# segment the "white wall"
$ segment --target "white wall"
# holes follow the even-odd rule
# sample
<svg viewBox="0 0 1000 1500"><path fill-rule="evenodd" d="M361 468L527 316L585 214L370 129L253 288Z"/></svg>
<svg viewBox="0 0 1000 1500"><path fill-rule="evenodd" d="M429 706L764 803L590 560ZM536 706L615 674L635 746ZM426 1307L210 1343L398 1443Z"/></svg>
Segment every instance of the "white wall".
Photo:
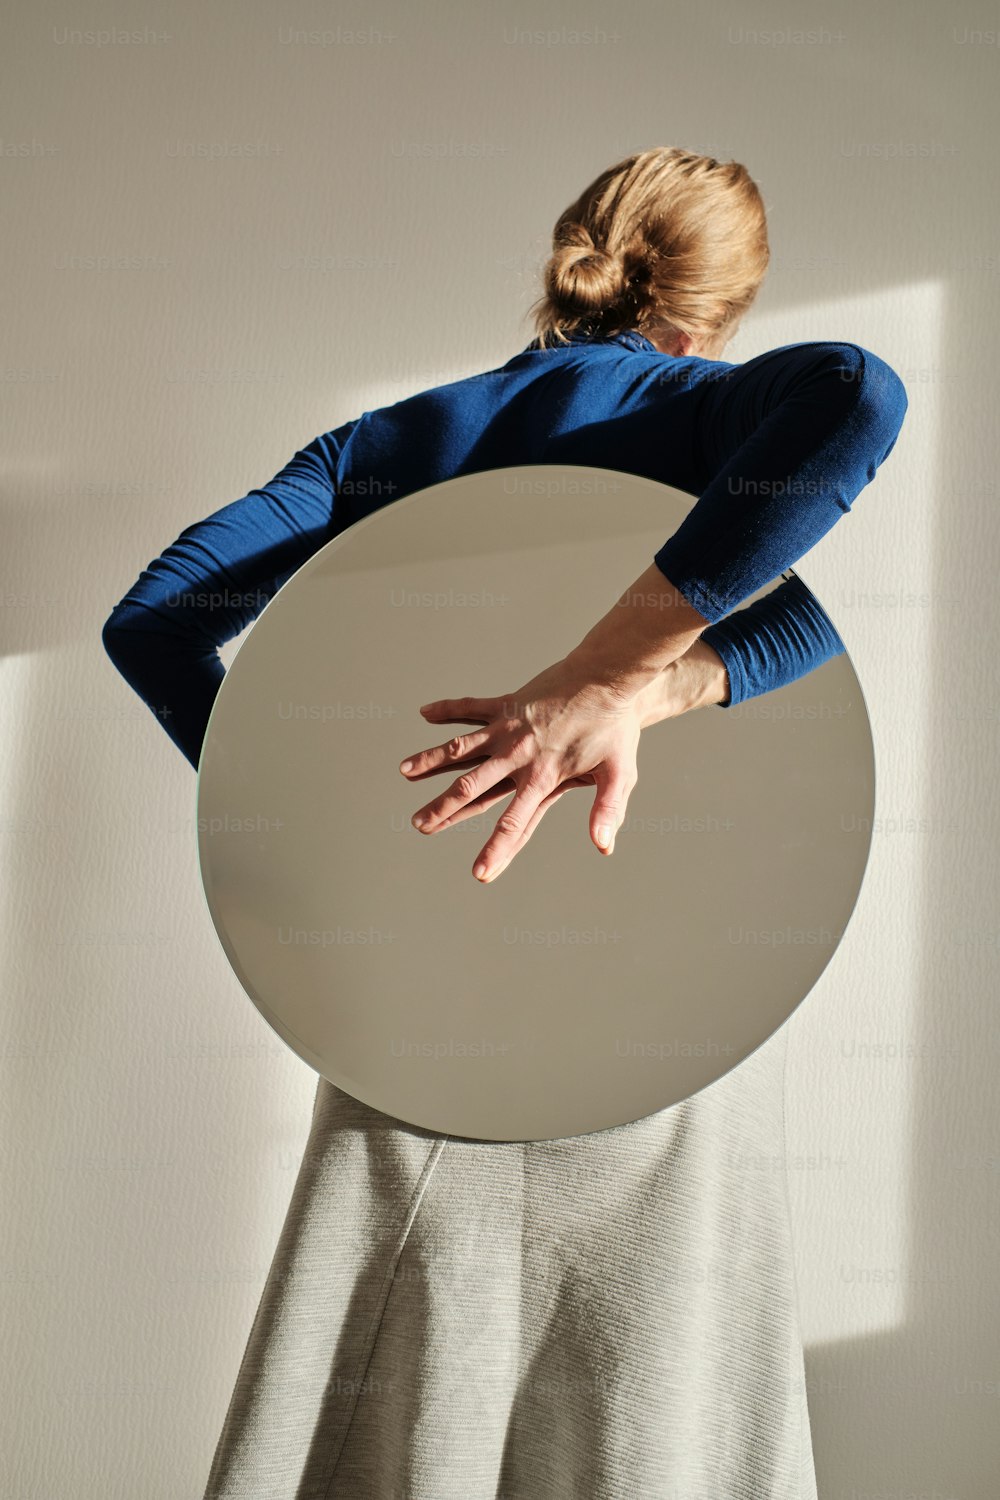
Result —
<svg viewBox="0 0 1000 1500"><path fill-rule="evenodd" d="M108 663L99 635L110 606L181 528L268 478L307 439L389 399L506 360L532 336L524 317L554 216L599 169L629 150L670 143L746 161L766 194L774 258L767 284L727 358L806 338L852 339L880 353L905 376L911 406L897 452L801 570L836 619L864 685L878 751L880 817L862 897L841 950L790 1026L788 1164L820 1495L922 1494L988 1500L999 1472L997 960L997 483L995 356L1000 262L995 165L999 56L996 8L979 3L823 7L654 4L567 6L238 4L75 7L46 0L6 19L2 140L5 423L2 702L4 1224L1 1254L6 1379L0 1489L14 1498L199 1495L305 1141L315 1076L276 1041L231 974L204 906L195 859L194 773ZM104 26L140 34L105 44L70 35ZM340 40L288 41L289 32L340 28ZM567 30L548 41L510 37L544 27ZM106 269L85 257L135 258Z"/></svg>

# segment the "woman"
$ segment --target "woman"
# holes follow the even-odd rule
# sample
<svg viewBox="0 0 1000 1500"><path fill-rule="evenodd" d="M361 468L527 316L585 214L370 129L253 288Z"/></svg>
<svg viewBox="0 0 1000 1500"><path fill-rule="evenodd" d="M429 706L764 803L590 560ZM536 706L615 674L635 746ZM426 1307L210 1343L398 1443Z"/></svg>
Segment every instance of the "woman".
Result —
<svg viewBox="0 0 1000 1500"><path fill-rule="evenodd" d="M816 1496L784 1175L784 1029L726 1077L682 1104L620 1128L548 1142L494 1143L436 1135L374 1111L319 1078L309 1140L207 1481L207 1497L379 1500L601 1500L635 1495L663 1500L796 1500ZM572 787L596 785L589 823L595 848L610 855L636 775L636 744L645 725L708 704L727 706L791 681L843 647L827 617L794 575L754 604L736 607L793 563L844 514L894 446L908 403L900 377L873 353L853 343L794 343L733 365L720 355L756 294L769 262L764 204L745 168L671 147L631 155L603 172L557 220L531 344L501 367L366 413L308 443L268 484L189 527L144 572L107 619L102 639L113 661L195 767L223 669L217 654L318 547L374 509L451 476L524 463L580 463L639 473L699 497L681 526L574 649L504 696L444 699L421 709L428 721L479 726L438 745L416 747L409 776L465 769L413 816L433 834L515 792L472 868L485 881L508 867L554 799Z"/></svg>

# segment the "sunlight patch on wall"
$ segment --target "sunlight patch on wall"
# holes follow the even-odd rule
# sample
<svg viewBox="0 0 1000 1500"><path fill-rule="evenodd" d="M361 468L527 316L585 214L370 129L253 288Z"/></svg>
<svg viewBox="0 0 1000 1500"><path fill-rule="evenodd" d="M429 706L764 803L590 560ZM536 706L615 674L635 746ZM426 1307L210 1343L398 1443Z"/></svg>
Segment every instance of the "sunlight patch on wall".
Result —
<svg viewBox="0 0 1000 1500"><path fill-rule="evenodd" d="M829 971L793 1019L786 1090L788 1176L804 1336L809 1343L837 1341L905 1323L912 1285L926 1270L911 1261L913 1214L910 1193L915 1094L922 1066L923 873L933 832L928 823L930 705L922 688L931 668L935 611L945 603L934 596L935 515L947 499L931 492L927 476L937 473L944 287L934 281L779 310L746 325L738 360L783 344L818 340L856 343L887 361L903 380L910 403L896 447L846 515L796 568L821 600L842 636L860 681L872 725L876 759L876 806L870 858L857 908Z"/></svg>

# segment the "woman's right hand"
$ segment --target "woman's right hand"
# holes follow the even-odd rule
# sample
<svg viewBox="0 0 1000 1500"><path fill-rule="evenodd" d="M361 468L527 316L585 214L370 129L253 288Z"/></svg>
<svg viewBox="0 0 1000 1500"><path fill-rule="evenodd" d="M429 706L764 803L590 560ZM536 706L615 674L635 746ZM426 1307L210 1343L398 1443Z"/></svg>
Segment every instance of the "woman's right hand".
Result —
<svg viewBox="0 0 1000 1500"><path fill-rule="evenodd" d="M473 877L486 884L509 865L566 783L587 779L597 788L589 819L591 840L607 856L637 778L636 755L640 731L640 690L627 691L593 674L591 664L565 657L542 670L515 691L499 695L446 697L424 704L419 712L434 724L473 721L482 727L412 754L399 766L402 774L416 779L472 765L414 814L412 824L427 836L439 831L458 814L490 794L504 795L513 784L515 794L473 864Z"/></svg>
<svg viewBox="0 0 1000 1500"><path fill-rule="evenodd" d="M725 664L713 648L699 638L686 653L667 666L639 693L640 719L642 728L702 706L726 701L730 690ZM505 778L474 798L437 825L436 831L440 831L478 815L511 794L517 787L511 778ZM523 831L515 853L528 841L546 811L568 791L595 785L597 780L592 772L566 778L541 801ZM450 762L450 769L468 768L482 763L484 756L470 756L463 760ZM483 724L483 718L444 719L438 722ZM433 769L410 777L414 781L435 773ZM613 853L613 839L606 853Z"/></svg>

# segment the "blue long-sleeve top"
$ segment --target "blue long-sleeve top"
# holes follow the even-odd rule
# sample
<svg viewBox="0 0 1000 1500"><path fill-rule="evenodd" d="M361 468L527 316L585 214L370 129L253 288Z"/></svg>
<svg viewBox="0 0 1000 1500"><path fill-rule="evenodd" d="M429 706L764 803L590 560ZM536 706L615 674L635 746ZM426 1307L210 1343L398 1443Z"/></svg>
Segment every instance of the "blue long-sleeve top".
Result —
<svg viewBox="0 0 1000 1500"><path fill-rule="evenodd" d="M775 409L800 434L813 422L803 461L822 459L833 490L797 502L795 523L785 522L773 484L757 505L715 482L705 464L721 462L699 429L697 399L719 400L718 375L751 367L662 355L638 333L603 337L578 336L566 349L540 349L535 342L504 365L368 412L311 440L267 483L188 526L140 574L104 622L102 640L112 661L195 769L224 669L217 650L254 620L281 585L321 546L372 510L456 475L517 465L572 462L639 474L702 497L675 536L699 554L696 511L700 508L718 558L719 515L728 516L729 592L743 599L783 571L843 513L894 443L905 402L898 378L869 352L852 345L793 345L759 358L759 375L739 398L759 400L764 381ZM667 575L711 622L701 635L721 656L730 678L726 708L794 680L845 648L828 617L801 580L792 575L762 598L727 615L719 594L694 583L686 593L685 563L672 538L654 556ZM757 431L743 447L742 478L788 470L780 427L763 446ZM896 404L866 401L872 382L844 385L856 354L867 371L879 374ZM814 417L823 396L843 407L825 427ZM851 414L867 402L865 426L850 429Z"/></svg>

